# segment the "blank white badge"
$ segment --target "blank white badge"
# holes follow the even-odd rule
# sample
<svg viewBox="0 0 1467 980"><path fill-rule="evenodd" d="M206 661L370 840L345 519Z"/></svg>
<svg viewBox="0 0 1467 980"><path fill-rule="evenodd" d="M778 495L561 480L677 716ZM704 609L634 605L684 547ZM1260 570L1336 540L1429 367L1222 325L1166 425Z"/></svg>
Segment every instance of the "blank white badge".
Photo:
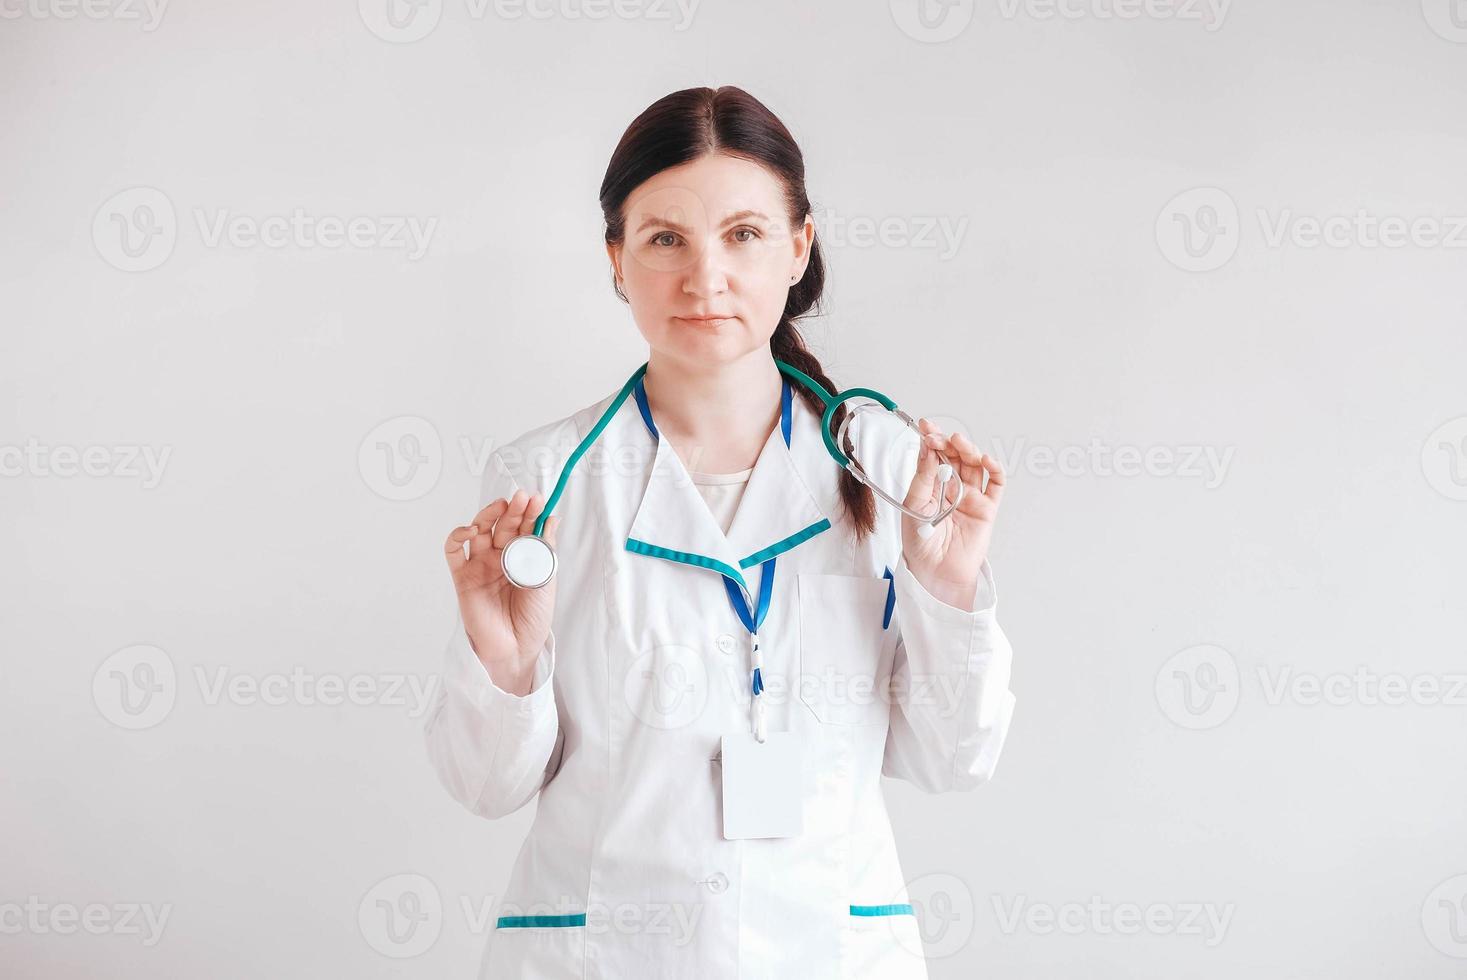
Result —
<svg viewBox="0 0 1467 980"><path fill-rule="evenodd" d="M802 742L796 732L767 732L767 741L759 743L752 732L725 735L722 739L722 776L723 834L726 839L793 837L802 834L804 793Z"/></svg>

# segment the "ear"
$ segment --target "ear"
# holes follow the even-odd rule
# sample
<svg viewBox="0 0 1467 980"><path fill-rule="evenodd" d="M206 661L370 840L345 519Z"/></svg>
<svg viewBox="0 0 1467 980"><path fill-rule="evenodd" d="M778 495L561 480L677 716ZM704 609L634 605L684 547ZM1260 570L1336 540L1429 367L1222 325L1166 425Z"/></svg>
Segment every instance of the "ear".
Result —
<svg viewBox="0 0 1467 980"><path fill-rule="evenodd" d="M621 262L621 246L606 243L605 247L613 269L614 276L618 281L622 281Z"/></svg>
<svg viewBox="0 0 1467 980"><path fill-rule="evenodd" d="M804 273L807 268L813 248L816 232L815 224L811 215L807 213L800 227L796 228L793 238L795 269L798 278L803 278Z"/></svg>

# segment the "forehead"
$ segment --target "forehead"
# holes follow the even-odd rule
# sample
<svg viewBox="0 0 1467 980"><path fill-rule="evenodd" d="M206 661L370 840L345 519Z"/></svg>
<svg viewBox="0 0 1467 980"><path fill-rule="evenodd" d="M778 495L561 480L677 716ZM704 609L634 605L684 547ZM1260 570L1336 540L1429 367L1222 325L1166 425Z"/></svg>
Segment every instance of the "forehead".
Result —
<svg viewBox="0 0 1467 980"><path fill-rule="evenodd" d="M682 224L699 225L718 222L728 215L747 210L762 212L773 221L783 220L784 190L780 180L761 164L724 154L712 154L658 173L637 187L629 197L625 209L626 225L634 229L646 218L670 219Z"/></svg>

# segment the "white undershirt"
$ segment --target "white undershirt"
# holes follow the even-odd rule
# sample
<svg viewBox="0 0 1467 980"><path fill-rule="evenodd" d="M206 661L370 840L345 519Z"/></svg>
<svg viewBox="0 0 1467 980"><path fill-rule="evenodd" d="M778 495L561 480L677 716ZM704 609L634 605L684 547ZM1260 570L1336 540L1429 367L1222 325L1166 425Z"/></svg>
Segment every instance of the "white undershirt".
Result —
<svg viewBox="0 0 1467 980"><path fill-rule="evenodd" d="M723 532L727 534L752 471L752 467L743 471L732 473L714 474L693 472L689 474L698 491L702 496Z"/></svg>

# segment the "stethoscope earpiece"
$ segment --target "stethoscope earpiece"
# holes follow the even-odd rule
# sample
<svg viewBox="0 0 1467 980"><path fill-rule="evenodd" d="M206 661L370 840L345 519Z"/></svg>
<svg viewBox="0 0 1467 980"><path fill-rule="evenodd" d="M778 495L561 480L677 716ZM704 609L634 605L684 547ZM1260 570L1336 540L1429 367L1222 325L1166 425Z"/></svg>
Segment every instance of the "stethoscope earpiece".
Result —
<svg viewBox="0 0 1467 980"><path fill-rule="evenodd" d="M941 452L936 451L940 461L936 476L938 482L937 505L931 513L919 513L906 506L904 502L891 494L870 478L859 460L838 452L837 447L845 445L847 430L859 414L869 411L886 411L897 417L921 439L923 435L917 421L893 404L876 403L859 404L848 410L833 439L827 439L827 446L840 463L861 482L889 504L908 516L919 522L919 535L925 539L935 529L935 525L948 517L960 504L966 488L959 480L955 499L947 503L947 486L957 473ZM869 390L853 389L836 396L836 400L844 400L852 395ZM827 403L827 419L833 415L833 408Z"/></svg>

